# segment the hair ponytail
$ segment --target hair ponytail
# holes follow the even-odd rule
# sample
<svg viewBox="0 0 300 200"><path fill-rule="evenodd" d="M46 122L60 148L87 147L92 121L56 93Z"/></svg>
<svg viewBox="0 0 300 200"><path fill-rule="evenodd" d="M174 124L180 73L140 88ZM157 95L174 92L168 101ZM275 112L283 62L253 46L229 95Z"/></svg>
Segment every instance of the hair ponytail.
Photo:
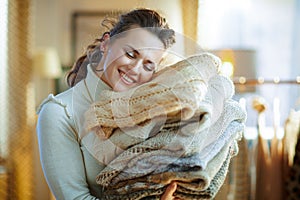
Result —
<svg viewBox="0 0 300 200"><path fill-rule="evenodd" d="M102 41L102 37L101 39L96 39L93 44L90 44L87 48L84 54L78 58L74 64L69 72L67 73L66 78L67 83L69 87L73 87L75 85L80 81L86 77L87 73L87 65L99 62L101 58L100 57L101 55L99 51L100 51L100 42Z"/></svg>

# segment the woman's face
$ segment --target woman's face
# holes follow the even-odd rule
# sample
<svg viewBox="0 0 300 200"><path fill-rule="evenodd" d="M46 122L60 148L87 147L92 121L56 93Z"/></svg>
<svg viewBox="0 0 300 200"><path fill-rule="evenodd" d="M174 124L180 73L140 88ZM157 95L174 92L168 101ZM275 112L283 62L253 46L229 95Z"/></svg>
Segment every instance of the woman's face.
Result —
<svg viewBox="0 0 300 200"><path fill-rule="evenodd" d="M106 83L113 88L114 91L125 91L130 88L134 87L151 80L152 76L163 56L164 52L164 45L157 36L150 32L144 29L140 28L136 28L128 31L113 41L109 38L106 42L106 49L100 63L104 70L103 74L101 78Z"/></svg>

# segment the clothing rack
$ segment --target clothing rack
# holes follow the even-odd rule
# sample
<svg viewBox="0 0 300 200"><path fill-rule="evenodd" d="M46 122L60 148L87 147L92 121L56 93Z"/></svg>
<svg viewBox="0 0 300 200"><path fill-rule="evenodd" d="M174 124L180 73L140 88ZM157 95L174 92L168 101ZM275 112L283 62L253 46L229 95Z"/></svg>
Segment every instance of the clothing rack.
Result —
<svg viewBox="0 0 300 200"><path fill-rule="evenodd" d="M265 84L299 84L300 86L300 76L297 76L296 79L292 80L293 79L286 80L282 80L278 77L274 77L273 79L267 79L267 80L262 77L260 77L256 79L248 79L245 77L241 76L239 77L234 77L233 79L233 83L236 85L249 85L251 86Z"/></svg>
<svg viewBox="0 0 300 200"><path fill-rule="evenodd" d="M285 120L292 109L299 110L300 108L300 75L294 77L296 78L284 79L279 77L267 78L262 77L254 78L247 78L243 76L238 76L231 78L235 86L236 90L235 96L237 100L241 101L247 109L248 113L248 126L255 126L256 117L257 113L252 108L252 102L254 98L261 97L266 103L268 108L265 113L268 117L267 122L269 124L273 123L274 117L274 112L277 112L280 117L280 124L284 124ZM276 111L273 110L276 109Z"/></svg>
<svg viewBox="0 0 300 200"><path fill-rule="evenodd" d="M236 88L236 98L239 102L247 111L247 121L243 138L239 143L239 153L233 161L231 165L228 184L223 187L229 186L227 196L218 199L240 199L259 200L270 199L275 200L290 199L287 195L294 195L290 191L294 183L289 171L293 166L292 158L296 135L292 134L296 128L291 128L295 122L287 119L290 117L290 108L300 107L300 99L297 105L300 92L300 75L294 78L284 79L279 77L269 78L260 77L254 78L248 78L241 76L233 77L232 80ZM266 110L259 114L253 107L253 99L259 97L261 97L266 105Z"/></svg>

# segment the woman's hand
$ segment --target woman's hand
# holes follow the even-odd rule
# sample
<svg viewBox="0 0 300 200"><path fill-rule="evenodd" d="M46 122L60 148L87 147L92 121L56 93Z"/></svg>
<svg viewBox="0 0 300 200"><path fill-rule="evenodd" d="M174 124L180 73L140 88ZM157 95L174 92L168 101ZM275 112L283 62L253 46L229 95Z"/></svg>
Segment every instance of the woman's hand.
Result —
<svg viewBox="0 0 300 200"><path fill-rule="evenodd" d="M175 198L173 195L177 188L177 186L176 182L172 182L166 189L166 190L162 196L161 196L160 200L180 200L179 198Z"/></svg>

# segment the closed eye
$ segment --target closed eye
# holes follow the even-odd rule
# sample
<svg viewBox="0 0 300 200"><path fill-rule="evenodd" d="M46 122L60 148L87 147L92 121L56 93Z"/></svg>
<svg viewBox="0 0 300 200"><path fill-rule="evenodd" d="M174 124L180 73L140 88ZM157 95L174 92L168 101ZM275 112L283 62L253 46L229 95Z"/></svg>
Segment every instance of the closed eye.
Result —
<svg viewBox="0 0 300 200"><path fill-rule="evenodd" d="M134 51L125 51L126 56L130 58L136 58L135 53Z"/></svg>
<svg viewBox="0 0 300 200"><path fill-rule="evenodd" d="M146 63L143 65L145 70L148 71L154 71L155 69L155 64L151 62L147 62L149 63Z"/></svg>
<svg viewBox="0 0 300 200"><path fill-rule="evenodd" d="M130 59L138 59L140 55L139 51L128 45L124 48L125 55ZM150 71L148 72L155 71L156 65L152 61L148 60L147 60L143 63L143 67L145 71Z"/></svg>

